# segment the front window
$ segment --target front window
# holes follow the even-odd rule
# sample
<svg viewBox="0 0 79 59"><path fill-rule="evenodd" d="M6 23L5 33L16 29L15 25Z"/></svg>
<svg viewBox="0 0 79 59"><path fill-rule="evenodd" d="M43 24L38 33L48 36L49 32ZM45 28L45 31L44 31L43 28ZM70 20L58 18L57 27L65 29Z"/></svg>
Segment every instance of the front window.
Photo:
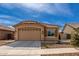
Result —
<svg viewBox="0 0 79 59"><path fill-rule="evenodd" d="M66 35L67 39L71 39L71 34L66 34L67 36Z"/></svg>
<svg viewBox="0 0 79 59"><path fill-rule="evenodd" d="M55 31L51 30L48 30L48 36L54 36L55 35Z"/></svg>

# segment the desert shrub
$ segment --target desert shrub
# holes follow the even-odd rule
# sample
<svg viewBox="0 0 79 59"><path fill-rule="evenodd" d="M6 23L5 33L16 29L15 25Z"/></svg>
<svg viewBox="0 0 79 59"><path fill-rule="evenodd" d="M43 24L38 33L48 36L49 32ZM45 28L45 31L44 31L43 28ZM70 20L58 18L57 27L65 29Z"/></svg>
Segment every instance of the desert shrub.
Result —
<svg viewBox="0 0 79 59"><path fill-rule="evenodd" d="M47 44L44 44L44 46L45 48L49 48Z"/></svg>
<svg viewBox="0 0 79 59"><path fill-rule="evenodd" d="M79 47L79 31L76 31L71 34L72 36L70 42L70 44L74 46L75 47ZM79 30L79 29L75 29L78 30Z"/></svg>

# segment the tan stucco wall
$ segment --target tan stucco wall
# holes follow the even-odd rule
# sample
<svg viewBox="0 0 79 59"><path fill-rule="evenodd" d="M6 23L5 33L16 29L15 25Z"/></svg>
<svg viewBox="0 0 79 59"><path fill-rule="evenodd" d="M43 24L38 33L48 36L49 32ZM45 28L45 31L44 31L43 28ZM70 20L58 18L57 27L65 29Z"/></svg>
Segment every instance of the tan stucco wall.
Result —
<svg viewBox="0 0 79 59"><path fill-rule="evenodd" d="M74 31L73 28L69 27L71 26L66 26L63 32L65 33L63 34L70 34Z"/></svg>
<svg viewBox="0 0 79 59"><path fill-rule="evenodd" d="M18 32L19 33L18 29L22 28L26 28L30 27L39 28L41 29L41 40L52 40L56 39L54 40L58 39L58 34L59 27L58 26L48 25L41 24L33 22L22 22L24 23L20 23L15 26L15 40L18 40L19 38ZM49 30L50 29L55 30L57 35L57 36L50 36L52 37L46 36L47 34L47 30ZM23 34L23 36L24 36L24 35Z"/></svg>
<svg viewBox="0 0 79 59"><path fill-rule="evenodd" d="M56 27L48 27L47 26L46 31L51 30L55 31L55 35L53 36L46 36L46 40L58 40L58 28Z"/></svg>
<svg viewBox="0 0 79 59"><path fill-rule="evenodd" d="M69 27L71 26L66 25L66 27L65 27L63 32L62 39L67 39L67 34L71 34L70 35L74 32L73 28ZM75 25L75 27L76 27L76 26Z"/></svg>
<svg viewBox="0 0 79 59"><path fill-rule="evenodd" d="M25 27L26 28L31 27L40 28L41 30L41 40L45 39L44 38L44 32L43 34L44 30L44 26L38 25L40 24L32 23L25 23L20 25L19 25L15 27L16 29L15 35L15 39L18 40L19 39L18 36L18 29L20 28L24 28ZM23 36L24 36L24 35L23 34Z"/></svg>
<svg viewBox="0 0 79 59"><path fill-rule="evenodd" d="M13 34L13 32L4 30L0 30L0 39L6 39L8 37L5 35L9 34Z"/></svg>

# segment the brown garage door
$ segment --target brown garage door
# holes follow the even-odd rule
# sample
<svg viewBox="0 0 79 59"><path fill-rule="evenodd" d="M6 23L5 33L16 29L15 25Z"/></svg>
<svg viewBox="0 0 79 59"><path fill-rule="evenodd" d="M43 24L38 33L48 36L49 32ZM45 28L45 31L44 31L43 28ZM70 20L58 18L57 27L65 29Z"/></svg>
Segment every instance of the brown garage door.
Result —
<svg viewBox="0 0 79 59"><path fill-rule="evenodd" d="M41 32L40 34L41 30L37 28L23 28L25 29L20 29L18 34L19 36L18 35L19 39L20 40L40 40L41 38Z"/></svg>

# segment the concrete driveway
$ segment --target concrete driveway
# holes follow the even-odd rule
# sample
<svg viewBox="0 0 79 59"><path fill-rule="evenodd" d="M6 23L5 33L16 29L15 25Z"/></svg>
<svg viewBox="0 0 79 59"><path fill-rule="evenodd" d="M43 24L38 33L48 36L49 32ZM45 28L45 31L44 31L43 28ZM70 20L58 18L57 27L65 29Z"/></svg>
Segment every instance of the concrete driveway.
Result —
<svg viewBox="0 0 79 59"><path fill-rule="evenodd" d="M0 48L5 49L41 49L41 41L16 41L14 42L0 47Z"/></svg>

